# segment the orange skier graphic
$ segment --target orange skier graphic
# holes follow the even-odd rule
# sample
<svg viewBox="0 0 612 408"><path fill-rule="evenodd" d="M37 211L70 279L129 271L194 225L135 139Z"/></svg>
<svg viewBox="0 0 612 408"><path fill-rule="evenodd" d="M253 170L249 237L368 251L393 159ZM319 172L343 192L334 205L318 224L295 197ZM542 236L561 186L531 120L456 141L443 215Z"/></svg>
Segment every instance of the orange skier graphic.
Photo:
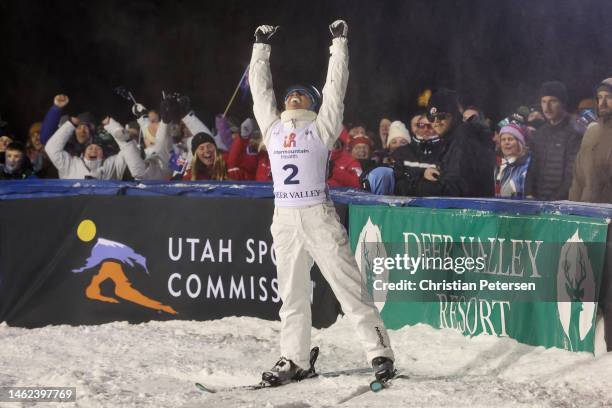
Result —
<svg viewBox="0 0 612 408"><path fill-rule="evenodd" d="M117 298L102 295L100 288L101 283L110 279L115 285L114 294L118 297L145 307L166 312L174 315L178 314L173 308L146 296L133 287L123 269L123 263L133 267L135 262L142 266L147 274L149 273L146 263L146 258L136 252L131 248L118 242L107 240L99 237L90 255L86 261L86 265L78 269L73 270L74 273L79 273L99 266L99 270L93 277L85 292L87 298L110 303L121 303ZM88 242L94 239L96 235L96 227L94 222L90 220L84 220L78 225L77 234L83 242Z"/></svg>

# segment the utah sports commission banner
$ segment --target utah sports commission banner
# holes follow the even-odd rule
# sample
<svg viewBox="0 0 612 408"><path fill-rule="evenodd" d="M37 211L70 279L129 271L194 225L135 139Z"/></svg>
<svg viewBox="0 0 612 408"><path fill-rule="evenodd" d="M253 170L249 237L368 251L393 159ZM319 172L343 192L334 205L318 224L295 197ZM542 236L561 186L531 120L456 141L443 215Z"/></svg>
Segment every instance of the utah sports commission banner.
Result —
<svg viewBox="0 0 612 408"><path fill-rule="evenodd" d="M484 333L511 337L528 344L593 352L596 311L604 262L607 222L602 219L557 215L501 215L471 210L437 209L358 205L350 207L350 239L358 262L386 325L393 329L418 323L425 323L440 328L451 328L470 336Z"/></svg>
<svg viewBox="0 0 612 408"><path fill-rule="evenodd" d="M272 239L269 229L274 203L269 199L168 197L74 196L70 197L8 200L0 202L0 320L14 326L38 327L50 324L98 324L121 320L140 322L151 320L206 320L232 316L251 316L267 319L277 319L280 305ZM313 324L317 327L326 327L335 322L339 309L338 302L315 266L311 274L312 284ZM347 206L338 205L341 220L346 220Z"/></svg>

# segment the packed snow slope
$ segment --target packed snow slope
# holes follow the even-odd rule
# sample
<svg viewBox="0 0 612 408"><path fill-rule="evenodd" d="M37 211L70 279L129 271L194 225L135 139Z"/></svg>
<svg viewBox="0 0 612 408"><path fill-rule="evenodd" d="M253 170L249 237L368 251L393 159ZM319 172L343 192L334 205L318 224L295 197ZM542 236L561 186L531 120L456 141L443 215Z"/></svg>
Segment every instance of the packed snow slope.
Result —
<svg viewBox="0 0 612 408"><path fill-rule="evenodd" d="M37 329L22 329L0 325L0 386L76 386L78 402L40 405L91 407L272 407L295 408L340 406L358 407L612 407L612 352L596 357L590 354L522 345L511 339L486 336L467 338L452 330L438 330L423 324L389 332L397 355L397 365L411 380L396 380L391 387L375 395L369 391L343 402L366 389L371 377L365 374L315 379L282 387L255 391L236 391L205 394L193 387L196 381L217 387L254 383L259 380L261 371L272 366L278 358L279 323L252 318L234 317L216 321L198 322L185 321L153 322L136 325L119 322L98 326L56 326ZM319 345L321 350L317 367L320 372L367 367L365 357L346 318L341 318L331 328L313 331L313 345ZM1 407L34 406L34 404L0 403Z"/></svg>

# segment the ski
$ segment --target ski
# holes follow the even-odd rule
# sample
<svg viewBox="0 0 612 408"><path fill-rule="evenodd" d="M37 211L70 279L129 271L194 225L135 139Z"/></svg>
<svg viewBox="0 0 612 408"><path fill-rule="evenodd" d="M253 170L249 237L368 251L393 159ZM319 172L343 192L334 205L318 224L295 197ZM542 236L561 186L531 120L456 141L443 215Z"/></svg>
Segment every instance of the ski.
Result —
<svg viewBox="0 0 612 408"><path fill-rule="evenodd" d="M274 384L265 381L261 381L255 384L247 385L232 386L219 388L212 387L198 382L195 383L196 388L205 393L229 392L239 390L259 390L267 388L274 388L315 378L319 375L314 369L314 365L318 357L319 351L319 347L313 347L310 353L310 368L305 377L282 383Z"/></svg>
<svg viewBox="0 0 612 408"><path fill-rule="evenodd" d="M369 387L372 392L378 392L390 386L394 380L399 379L409 379L410 377L406 375L400 374L396 369L392 376L388 377L378 378L370 382L370 386Z"/></svg>

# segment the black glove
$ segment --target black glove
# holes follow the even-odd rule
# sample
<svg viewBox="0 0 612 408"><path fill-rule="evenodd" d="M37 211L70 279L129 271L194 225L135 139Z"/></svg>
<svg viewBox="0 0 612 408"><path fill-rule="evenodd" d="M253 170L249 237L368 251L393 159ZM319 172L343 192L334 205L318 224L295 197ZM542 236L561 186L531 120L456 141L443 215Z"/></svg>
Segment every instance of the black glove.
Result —
<svg viewBox="0 0 612 408"><path fill-rule="evenodd" d="M181 119L191 112L191 108L190 99L188 96L183 95L179 95L177 99L178 112L180 116Z"/></svg>
<svg viewBox="0 0 612 408"><path fill-rule="evenodd" d="M181 118L179 111L178 101L179 94L167 94L162 100L160 104L160 113L161 119L165 124L174 123L180 123Z"/></svg>
<svg viewBox="0 0 612 408"><path fill-rule="evenodd" d="M346 38L348 33L348 27L347 23L343 20L337 20L330 24L329 28L333 38L340 38L338 37Z"/></svg>
<svg viewBox="0 0 612 408"><path fill-rule="evenodd" d="M256 43L262 43L269 44L270 39L275 33L279 27L279 26L262 25L262 26L257 27L254 34Z"/></svg>

